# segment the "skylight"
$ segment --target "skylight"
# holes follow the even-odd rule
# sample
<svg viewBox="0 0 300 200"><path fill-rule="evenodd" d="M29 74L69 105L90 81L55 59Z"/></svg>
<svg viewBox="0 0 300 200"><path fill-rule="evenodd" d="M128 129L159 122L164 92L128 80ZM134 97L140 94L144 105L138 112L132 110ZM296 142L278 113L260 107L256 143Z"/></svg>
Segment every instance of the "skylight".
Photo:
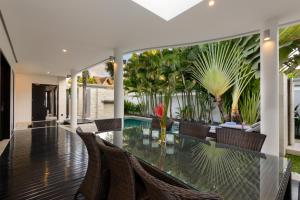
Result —
<svg viewBox="0 0 300 200"><path fill-rule="evenodd" d="M167 21L168 21L181 14L199 3L204 0L131 0L134 2L145 8L150 11Z"/></svg>

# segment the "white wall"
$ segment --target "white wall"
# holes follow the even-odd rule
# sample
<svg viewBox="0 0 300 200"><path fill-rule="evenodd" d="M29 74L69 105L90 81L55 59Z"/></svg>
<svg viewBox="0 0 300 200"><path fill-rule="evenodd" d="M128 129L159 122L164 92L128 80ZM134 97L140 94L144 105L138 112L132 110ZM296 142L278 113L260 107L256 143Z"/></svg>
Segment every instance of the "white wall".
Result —
<svg viewBox="0 0 300 200"><path fill-rule="evenodd" d="M30 121L31 121L32 105L32 85L33 83L38 84L44 84L59 85L60 78L58 77L42 75L37 75L21 74L17 73L15 77L15 95L16 93L15 100L15 116L16 128L27 126ZM61 96L63 95L58 95Z"/></svg>

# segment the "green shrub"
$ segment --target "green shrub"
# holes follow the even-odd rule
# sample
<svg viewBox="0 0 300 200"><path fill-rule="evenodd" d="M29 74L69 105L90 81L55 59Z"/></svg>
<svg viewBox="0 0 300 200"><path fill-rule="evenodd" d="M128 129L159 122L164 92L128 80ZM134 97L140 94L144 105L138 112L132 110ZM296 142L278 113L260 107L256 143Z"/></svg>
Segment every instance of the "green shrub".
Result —
<svg viewBox="0 0 300 200"><path fill-rule="evenodd" d="M142 105L140 104L136 104L126 100L124 102L124 110L125 114L140 115L141 115Z"/></svg>

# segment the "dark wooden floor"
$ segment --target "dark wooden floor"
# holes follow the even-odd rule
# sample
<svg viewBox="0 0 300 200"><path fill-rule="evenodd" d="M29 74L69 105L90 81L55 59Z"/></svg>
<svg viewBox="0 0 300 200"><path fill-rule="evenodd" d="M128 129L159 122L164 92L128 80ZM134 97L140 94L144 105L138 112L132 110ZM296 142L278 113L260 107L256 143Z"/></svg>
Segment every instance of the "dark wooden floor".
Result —
<svg viewBox="0 0 300 200"><path fill-rule="evenodd" d="M86 171L88 158L85 146L77 135L66 131L60 128L55 127L51 128L44 128L20 131L15 132L14 136L0 158L0 199L40 199L73 199L74 195L79 187L82 181Z"/></svg>

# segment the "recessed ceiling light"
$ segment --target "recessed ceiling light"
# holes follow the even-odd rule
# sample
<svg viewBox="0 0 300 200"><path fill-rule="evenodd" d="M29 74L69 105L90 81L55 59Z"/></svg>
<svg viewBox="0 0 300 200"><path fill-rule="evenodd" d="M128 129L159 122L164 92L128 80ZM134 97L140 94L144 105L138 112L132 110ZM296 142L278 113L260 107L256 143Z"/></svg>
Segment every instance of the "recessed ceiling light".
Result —
<svg viewBox="0 0 300 200"><path fill-rule="evenodd" d="M47 72L47 74L50 74L50 72Z"/></svg>
<svg viewBox="0 0 300 200"><path fill-rule="evenodd" d="M65 53L69 50L66 49L62 49L62 52Z"/></svg>
<svg viewBox="0 0 300 200"><path fill-rule="evenodd" d="M214 0L210 0L208 4L210 7L214 6L215 5L215 1Z"/></svg>
<svg viewBox="0 0 300 200"><path fill-rule="evenodd" d="M203 1L204 0L171 0L173 1L167 0L131 0L134 2L157 15L167 21L168 21L179 15L189 9Z"/></svg>

